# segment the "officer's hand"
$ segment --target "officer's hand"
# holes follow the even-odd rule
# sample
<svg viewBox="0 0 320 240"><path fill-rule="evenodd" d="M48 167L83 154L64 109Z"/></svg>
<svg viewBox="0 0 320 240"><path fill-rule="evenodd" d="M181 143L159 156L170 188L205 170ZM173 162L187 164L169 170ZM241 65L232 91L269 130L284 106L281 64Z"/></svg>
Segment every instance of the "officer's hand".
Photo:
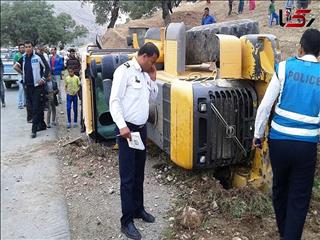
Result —
<svg viewBox="0 0 320 240"><path fill-rule="evenodd" d="M45 83L46 82L42 79L41 80L40 79L38 83L40 84L38 85L44 85Z"/></svg>
<svg viewBox="0 0 320 240"><path fill-rule="evenodd" d="M129 128L127 127L123 127L125 128L121 128L120 131L120 136L127 139L129 138L130 142L131 140L131 133Z"/></svg>
<svg viewBox="0 0 320 240"><path fill-rule="evenodd" d="M262 149L262 145L263 139L257 138L253 138L252 145L253 148L257 148L257 147L261 149Z"/></svg>
<svg viewBox="0 0 320 240"><path fill-rule="evenodd" d="M155 81L156 79L156 73L157 71L155 65L152 65L151 69L148 73L151 79L151 80Z"/></svg>

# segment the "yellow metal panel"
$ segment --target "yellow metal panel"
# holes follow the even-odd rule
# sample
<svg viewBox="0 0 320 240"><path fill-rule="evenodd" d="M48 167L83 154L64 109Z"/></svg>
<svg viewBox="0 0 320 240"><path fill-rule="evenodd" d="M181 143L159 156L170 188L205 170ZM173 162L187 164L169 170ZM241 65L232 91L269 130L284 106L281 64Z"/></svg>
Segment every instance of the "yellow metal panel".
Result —
<svg viewBox="0 0 320 240"><path fill-rule="evenodd" d="M272 45L272 41L266 36L260 35L250 39L246 36L242 36L240 39L241 43L242 55L242 78L262 81L269 82L274 72L275 57L274 50Z"/></svg>
<svg viewBox="0 0 320 240"><path fill-rule="evenodd" d="M86 64L91 64L89 63L93 60L95 60L97 64L100 64L103 56L105 55L87 55L86 58L87 58L86 60Z"/></svg>
<svg viewBox="0 0 320 240"><path fill-rule="evenodd" d="M254 74L255 59L254 59L252 54L254 51L254 47L252 43L244 37L241 37L240 39L241 43L242 55L242 77L246 79L252 79L252 77Z"/></svg>
<svg viewBox="0 0 320 240"><path fill-rule="evenodd" d="M86 70L89 63L90 63L91 59L89 55L83 55L82 60L82 77L81 75L82 83L82 97L83 115L84 121L86 128L86 133L89 134L93 133L94 129L93 116L93 101L92 84L91 80L85 77L85 70ZM101 61L101 57L96 59L100 61Z"/></svg>
<svg viewBox="0 0 320 240"><path fill-rule="evenodd" d="M165 43L165 52L164 56L165 62L165 71L169 73L170 74L177 76L178 75L177 68L177 60L178 62L177 55L177 41L171 40L166 40Z"/></svg>
<svg viewBox="0 0 320 240"><path fill-rule="evenodd" d="M274 67L275 63L274 58L274 54L273 50L272 43L269 39L265 38L263 40L264 50L260 52L260 56L261 66L262 68L266 73L268 75L266 79L267 79L268 82L271 78L274 72Z"/></svg>
<svg viewBox="0 0 320 240"><path fill-rule="evenodd" d="M272 180L272 170L270 161L269 156L269 151L267 141L265 140L262 145L262 149L256 149L251 170L249 179L249 183L256 188L262 189L262 190L266 191L270 191Z"/></svg>
<svg viewBox="0 0 320 240"><path fill-rule="evenodd" d="M241 62L242 59L241 54L241 44L240 39L234 36L228 35L223 35L217 34L218 37L220 41L220 77L223 78L232 78L237 79L241 78L242 67Z"/></svg>
<svg viewBox="0 0 320 240"><path fill-rule="evenodd" d="M156 45L159 50L160 54L159 58L157 59L157 63L163 63L164 61L164 42L159 40L147 39L145 39L145 43L150 42L151 42Z"/></svg>
<svg viewBox="0 0 320 240"><path fill-rule="evenodd" d="M182 167L186 169L192 169L193 165L193 98L192 83L190 82L178 80L173 80L171 87L171 154L171 158L173 162Z"/></svg>
<svg viewBox="0 0 320 240"><path fill-rule="evenodd" d="M133 48L138 49L139 49L140 45L139 47L138 38L138 37L137 33L133 33L132 35L133 41Z"/></svg>
<svg viewBox="0 0 320 240"><path fill-rule="evenodd" d="M86 132L87 134L91 134L94 130L93 115L93 106L92 95L93 97L92 90L92 82L90 79L86 78L82 81L82 85L83 109L83 113L84 121L86 128Z"/></svg>

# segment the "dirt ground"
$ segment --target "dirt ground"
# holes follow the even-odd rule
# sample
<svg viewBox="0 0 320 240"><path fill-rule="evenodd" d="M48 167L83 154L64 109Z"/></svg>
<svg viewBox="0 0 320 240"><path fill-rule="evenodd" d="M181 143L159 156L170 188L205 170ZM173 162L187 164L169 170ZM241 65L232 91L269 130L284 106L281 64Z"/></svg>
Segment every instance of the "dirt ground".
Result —
<svg viewBox="0 0 320 240"><path fill-rule="evenodd" d="M87 139L83 138L73 144L63 147L59 155L62 161L62 174L64 179L64 183L69 215L70 230L72 239L123 239L120 230L120 220L121 212L117 155L117 151L112 149L113 142L102 145L90 142ZM152 165L159 161L157 158L148 158L146 169L144 189L145 191L145 203L146 209L156 216L156 224L146 224L139 220L134 221L145 239L158 239L162 231L167 225L167 213L170 208L170 200L174 197L174 193L171 188L158 183L155 178L153 171ZM60 145L66 140L62 139Z"/></svg>
<svg viewBox="0 0 320 240"><path fill-rule="evenodd" d="M166 156L154 145L150 144L147 159L145 182L145 204L148 210L156 216L156 224L146 224L140 221L136 221L138 227L142 233L143 239L178 239L247 240L270 240L277 239L276 226L270 196L261 193L255 189L247 188L236 190L225 190L213 176L212 171L192 172L187 172L171 164ZM124 239L119 230L120 225L119 218L121 214L117 157L117 150L113 149L114 141L102 144L94 143L77 129L65 130L65 119L60 118L59 140L57 144L59 148L59 156L61 163L63 183L68 206L71 239ZM204 1L192 5L183 3L181 7L175 9L172 18L173 22L184 21L188 27L197 26L202 13L205 6L209 6L212 14L220 21L248 18L259 20L261 33L272 33L278 37L282 51L282 59L294 54L300 37L304 29L286 29L276 26L269 28L267 24L267 7L270 1L257 1L257 7L253 14L249 14L246 0L244 14L227 16L227 1L214 1L209 5ZM160 10L150 18L135 20L107 32L103 37L104 47L125 47L128 30L128 26L163 26ZM318 170L314 189L313 198L307 220L303 239L310 240L320 239L320 174ZM311 7L314 16L320 18L320 4L313 0ZM284 1L276 1L277 9L282 8ZM312 27L320 28L320 21L316 21ZM191 222L186 220L189 213L192 217ZM77 139L72 144L65 143Z"/></svg>
<svg viewBox="0 0 320 240"><path fill-rule="evenodd" d="M193 172L185 171L171 164L166 155L150 142L148 146L148 159L146 167L145 196L145 204L148 210L158 218L156 224L146 224L140 221L135 222L141 231L144 239L202 239L223 240L231 239L270 240L277 239L276 226L270 196L264 194L255 189L249 188L225 190L213 176L212 171ZM59 131L65 137L60 139L58 143L60 147L59 156L62 166L62 175L68 208L71 239L124 239L119 230L119 218L121 214L119 190L119 183L117 157L117 150L113 149L113 142L103 143L94 143L84 136L80 136L77 129L73 129L67 133L64 128ZM313 198L307 220L303 239L310 240L320 239L320 174L318 173L316 179ZM186 207L191 207L196 211L195 218L188 219L185 225L183 211ZM77 140L71 144L63 145L73 140Z"/></svg>

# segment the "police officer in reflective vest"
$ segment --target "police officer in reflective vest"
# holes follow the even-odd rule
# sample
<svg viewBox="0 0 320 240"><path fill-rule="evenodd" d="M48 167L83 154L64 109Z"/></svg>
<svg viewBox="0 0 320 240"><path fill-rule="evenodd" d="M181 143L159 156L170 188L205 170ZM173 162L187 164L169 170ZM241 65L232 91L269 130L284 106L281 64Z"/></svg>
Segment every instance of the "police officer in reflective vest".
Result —
<svg viewBox="0 0 320 240"><path fill-rule="evenodd" d="M146 146L147 132L146 124L149 113L149 99L155 99L158 92L158 88L156 82L156 72L155 63L159 56L159 49L152 43L146 43L140 48L137 56L117 68L113 76L113 82L109 101L110 111L113 119L117 126L116 133L118 138L119 152L119 162L121 202L122 209L121 226L121 230L128 238L135 239L141 239L141 235L134 225L133 218L140 218L146 222L154 222L155 218L145 210L143 202L143 192L144 172L146 157L146 150L139 150L129 147L126 139L131 139L131 132L139 132L144 146Z"/></svg>
<svg viewBox="0 0 320 240"><path fill-rule="evenodd" d="M279 63L258 109L255 124L255 130L253 142L254 147L259 146L261 140L264 136L264 133L271 109L277 97L278 101L275 107L275 113L272 120L268 143L271 163L273 172L273 202L279 234L281 239L290 240L296 240L301 239L305 219L308 211L313 185L317 154L317 144L319 141L320 119L320 64L317 60L320 49L320 32L315 29L308 29L303 34L300 41L299 57L290 58L285 61Z"/></svg>

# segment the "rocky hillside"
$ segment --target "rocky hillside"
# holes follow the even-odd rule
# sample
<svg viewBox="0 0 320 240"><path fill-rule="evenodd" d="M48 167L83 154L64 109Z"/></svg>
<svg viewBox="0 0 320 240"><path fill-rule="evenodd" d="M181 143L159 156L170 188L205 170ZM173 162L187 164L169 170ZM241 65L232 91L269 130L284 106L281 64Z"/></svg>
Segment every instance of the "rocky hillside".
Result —
<svg viewBox="0 0 320 240"><path fill-rule="evenodd" d="M106 27L107 26L102 26L95 23L95 17L93 13L92 12L92 5L88 4L85 4L81 6L81 2L79 1L48 1L49 3L54 5L54 11L57 15L63 12L71 15L76 22L76 23L80 25L84 25L89 31L89 33L85 39L82 39L82 42L87 43L94 41L96 34L100 34L104 32Z"/></svg>

